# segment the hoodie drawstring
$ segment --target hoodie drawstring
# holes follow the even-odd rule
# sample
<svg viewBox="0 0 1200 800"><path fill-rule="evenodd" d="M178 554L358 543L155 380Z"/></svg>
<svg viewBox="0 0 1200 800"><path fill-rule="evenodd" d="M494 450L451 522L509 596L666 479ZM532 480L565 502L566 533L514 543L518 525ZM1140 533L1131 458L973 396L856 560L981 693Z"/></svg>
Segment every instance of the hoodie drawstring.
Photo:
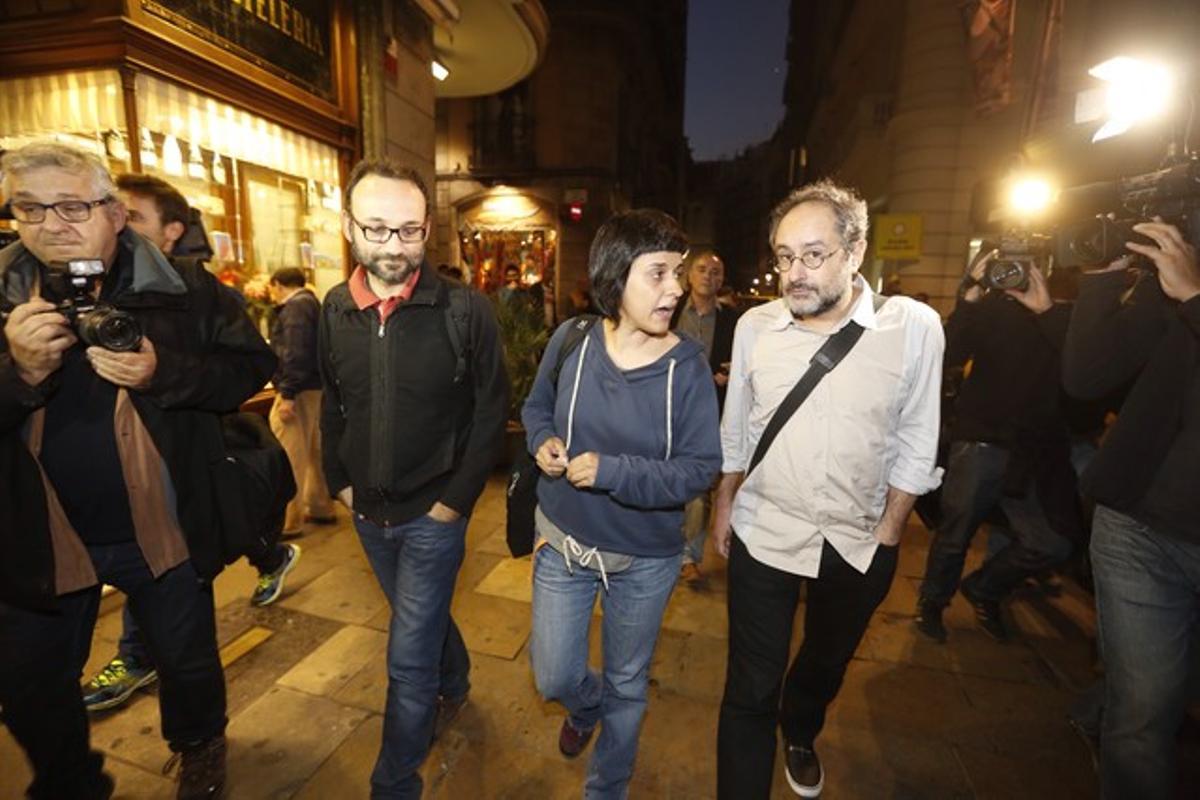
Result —
<svg viewBox="0 0 1200 800"><path fill-rule="evenodd" d="M605 590L609 589L606 571L602 555L597 547L585 548L578 543L572 535L566 535L563 541L563 549L562 553L566 567L569 573L573 575L571 564L571 558L573 554L580 566L585 568L594 560L600 573Z"/></svg>

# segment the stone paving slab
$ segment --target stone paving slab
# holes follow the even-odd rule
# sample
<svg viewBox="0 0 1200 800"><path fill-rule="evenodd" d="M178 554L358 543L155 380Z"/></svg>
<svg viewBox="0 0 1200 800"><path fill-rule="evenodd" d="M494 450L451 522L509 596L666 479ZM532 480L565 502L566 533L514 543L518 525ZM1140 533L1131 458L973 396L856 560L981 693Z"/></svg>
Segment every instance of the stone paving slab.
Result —
<svg viewBox="0 0 1200 800"><path fill-rule="evenodd" d="M316 579L302 591L285 598L278 603L283 607L344 623L363 625L388 604L373 573L362 565L350 563L344 563L332 568Z"/></svg>
<svg viewBox="0 0 1200 800"><path fill-rule="evenodd" d="M476 585L474 591L484 594L530 604L532 600L532 561L528 559L503 559Z"/></svg>
<svg viewBox="0 0 1200 800"><path fill-rule="evenodd" d="M387 634L361 626L347 625L339 630L278 679L278 685L316 695L331 697L348 684L351 679L369 663L386 659Z"/></svg>
<svg viewBox="0 0 1200 800"><path fill-rule="evenodd" d="M229 800L241 798L285 798L294 795L340 745L367 718L367 712L339 704L331 700L276 686L231 721L226 734L229 744Z"/></svg>
<svg viewBox="0 0 1200 800"><path fill-rule="evenodd" d="M452 606L452 613L469 651L511 660L516 657L529 637L531 626L531 605L501 597L489 596L471 591L463 591L455 596Z"/></svg>

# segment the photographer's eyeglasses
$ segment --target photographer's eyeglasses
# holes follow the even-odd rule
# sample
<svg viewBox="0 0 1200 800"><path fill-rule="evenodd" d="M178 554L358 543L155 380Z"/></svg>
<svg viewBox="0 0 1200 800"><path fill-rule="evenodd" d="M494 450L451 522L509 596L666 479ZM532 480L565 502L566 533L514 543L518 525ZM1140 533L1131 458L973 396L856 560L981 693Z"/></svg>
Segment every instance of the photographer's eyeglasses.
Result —
<svg viewBox="0 0 1200 800"><path fill-rule="evenodd" d="M799 255L777 254L772 261L775 271L782 274L789 272L797 260L808 270L818 270L830 258L843 250L843 247L827 252L822 252L814 250L805 251Z"/></svg>
<svg viewBox="0 0 1200 800"><path fill-rule="evenodd" d="M351 215L350 220L361 230L363 236L368 242L382 244L388 242L394 234L403 243L413 243L421 241L424 237L427 225L408 225L397 228L393 228L385 226L370 226L362 224Z"/></svg>
<svg viewBox="0 0 1200 800"><path fill-rule="evenodd" d="M58 217L65 222L74 223L86 222L91 218L93 209L112 202L113 197L106 197L93 201L67 200L49 204L40 203L29 201L20 201L9 203L14 218L19 222L31 224L36 224L44 222L48 210L53 210Z"/></svg>

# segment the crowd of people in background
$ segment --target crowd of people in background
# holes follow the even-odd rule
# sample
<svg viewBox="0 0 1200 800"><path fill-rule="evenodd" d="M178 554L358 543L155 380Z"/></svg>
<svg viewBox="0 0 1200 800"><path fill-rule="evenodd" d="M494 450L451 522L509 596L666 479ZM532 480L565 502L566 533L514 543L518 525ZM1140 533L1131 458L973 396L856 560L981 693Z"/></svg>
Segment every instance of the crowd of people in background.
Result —
<svg viewBox="0 0 1200 800"><path fill-rule="evenodd" d="M1200 356L1200 274L1194 245L1157 219L1134 227L1150 244L1128 244L1132 255L1063 280L1030 263L1022 286L996 289L984 277L998 250L986 245L968 267L948 321L892 281L878 294L859 272L867 252L868 207L853 189L825 180L792 191L771 213L768 238L781 296L745 310L734 301L719 253L690 250L686 234L669 214L644 208L615 214L597 230L586 271L559 300L549 279L527 285L517 264L508 264L491 300L468 286L459 267L429 265L430 192L417 172L381 159L358 163L346 182L342 225L354 267L319 301L301 268L279 268L268 280L275 311L269 346L247 317L243 301L178 244L197 227L186 200L164 180L135 174L113 179L99 159L65 144L35 143L4 155L3 188L21 239L0 251L0 549L0 715L34 767L31 798L108 798L115 788L89 738L87 712L116 707L157 679L163 735L179 762L179 798L215 798L226 786L225 688L217 647L211 580L231 558L244 554L259 572L251 603L274 603L302 552L291 539L346 512L390 608L383 735L370 781L372 797L419 798L428 749L470 695L470 656L450 610L470 516L503 449L510 388L498 315L519 307L550 334L519 418L542 476L537 489L530 658L536 689L565 708L557 750L574 759L596 738L582 793L589 798L624 797L632 780L655 643L676 581L703 586L706 538L728 563L729 651L715 747L719 798L768 798L781 732L784 777L798 797L819 797L827 782L817 741L871 617L890 589L911 510L925 494L932 539L915 614L916 631L938 644L949 638L942 612L960 591L987 635L1009 639L1004 608L1016 589L1090 552L1105 675L1076 721L1097 746L1103 797L1169 798L1174 790L1174 737L1186 708L1200 609ZM220 535L228 510L212 465L225 461L221 421L271 379L275 390L268 426L285 451L297 489L270 533L233 546ZM90 264L90 300L129 319L141 334L125 349L81 338L82 293L61 283L62 262ZM104 583L127 595L119 651L80 688ZM601 605L602 668L589 669L588 631L597 597ZM963 577L967 548L986 523L989 552L979 568ZM789 647L803 591L803 645L789 662Z"/></svg>

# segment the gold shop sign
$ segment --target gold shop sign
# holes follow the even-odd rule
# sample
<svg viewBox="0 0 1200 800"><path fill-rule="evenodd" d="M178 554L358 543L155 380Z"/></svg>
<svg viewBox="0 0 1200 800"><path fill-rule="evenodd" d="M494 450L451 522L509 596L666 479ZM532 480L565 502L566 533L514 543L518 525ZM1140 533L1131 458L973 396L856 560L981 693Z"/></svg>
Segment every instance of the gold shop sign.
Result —
<svg viewBox="0 0 1200 800"><path fill-rule="evenodd" d="M317 95L334 100L331 54L330 5L328 0L179 0L167 3L142 0L143 9L194 35L198 36L237 56L275 73Z"/></svg>

